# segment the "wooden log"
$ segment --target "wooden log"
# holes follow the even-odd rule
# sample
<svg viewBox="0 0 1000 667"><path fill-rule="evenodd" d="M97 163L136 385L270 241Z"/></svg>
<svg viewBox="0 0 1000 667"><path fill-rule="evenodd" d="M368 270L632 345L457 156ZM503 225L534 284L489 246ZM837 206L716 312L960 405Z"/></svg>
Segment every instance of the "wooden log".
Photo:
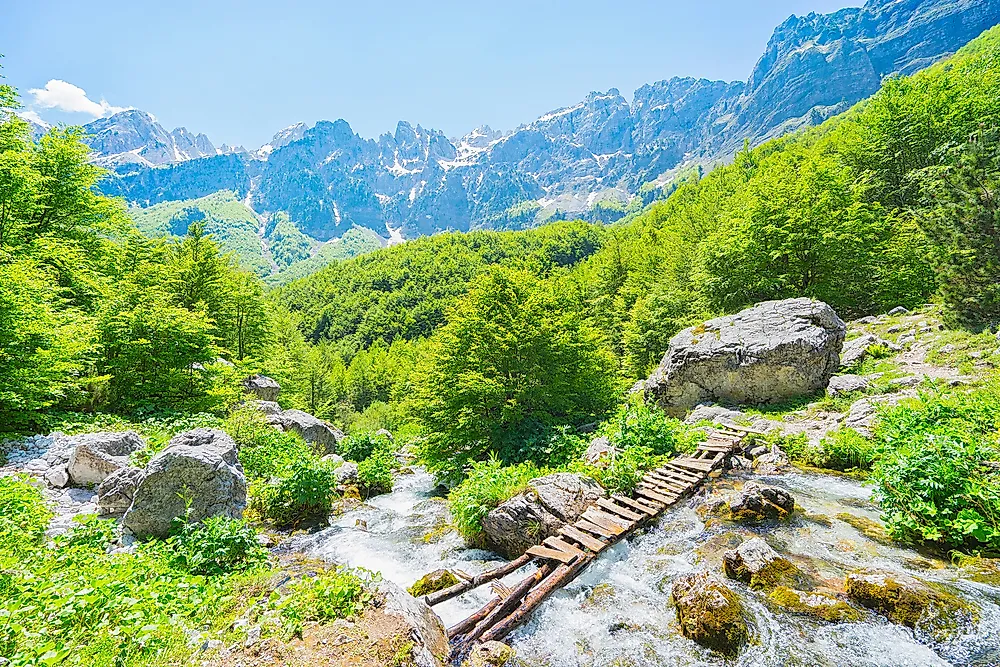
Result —
<svg viewBox="0 0 1000 667"><path fill-rule="evenodd" d="M611 500L601 498L595 503L599 506L618 516L630 521L638 521L643 519L646 517L629 509L622 507Z"/></svg>
<svg viewBox="0 0 1000 667"><path fill-rule="evenodd" d="M572 565L563 565L558 567L526 596L520 606L500 622L496 623L489 631L483 634L481 638L482 642L493 641L499 641L524 621L530 613L552 593L560 588L573 578L591 559L586 559Z"/></svg>
<svg viewBox="0 0 1000 667"><path fill-rule="evenodd" d="M503 600L499 597L494 597L483 607L478 611L462 621L447 629L446 634L449 639L453 638L467 631L478 623L497 607Z"/></svg>
<svg viewBox="0 0 1000 667"><path fill-rule="evenodd" d="M443 590L424 596L423 600L430 606L434 606L491 581L502 578L531 562L532 556L525 554L518 558L490 571L477 575L466 581L461 582Z"/></svg>
<svg viewBox="0 0 1000 667"><path fill-rule="evenodd" d="M615 494L611 496L611 499L620 504L631 507L650 516L655 516L663 506L657 503L655 508L652 504L646 504L619 494Z"/></svg>
<svg viewBox="0 0 1000 667"><path fill-rule="evenodd" d="M590 535L574 526L568 524L561 527L559 533L577 542L595 553L599 553L609 546L606 542Z"/></svg>
<svg viewBox="0 0 1000 667"><path fill-rule="evenodd" d="M472 644L497 623L504 619L517 608L521 601L535 585L544 580L554 571L550 565L544 564L535 572L517 584L506 598L476 624L473 629L460 636L455 637L455 645L450 658L457 662L456 658L464 655Z"/></svg>
<svg viewBox="0 0 1000 667"><path fill-rule="evenodd" d="M601 527L613 531L618 536L631 528L627 521L608 514L591 506L583 513L582 518Z"/></svg>
<svg viewBox="0 0 1000 667"><path fill-rule="evenodd" d="M526 554L530 554L534 557L544 559L555 560L565 564L571 563L578 557L573 554L565 551L554 549L539 545L535 545L526 550Z"/></svg>
<svg viewBox="0 0 1000 667"><path fill-rule="evenodd" d="M592 523L584 519L579 519L573 526L578 529L583 530L598 536L599 537L608 539L613 542L621 534L611 530Z"/></svg>

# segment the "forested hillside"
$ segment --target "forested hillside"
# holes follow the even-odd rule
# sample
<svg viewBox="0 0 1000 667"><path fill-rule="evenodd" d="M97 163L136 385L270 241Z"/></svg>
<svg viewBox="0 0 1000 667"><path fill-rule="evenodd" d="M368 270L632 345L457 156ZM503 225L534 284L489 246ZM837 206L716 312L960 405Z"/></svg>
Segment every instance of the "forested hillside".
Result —
<svg viewBox="0 0 1000 667"><path fill-rule="evenodd" d="M633 491L647 470L692 447L704 433L626 390L656 366L677 331L763 300L805 296L825 301L874 341L850 369L857 388L801 398L809 403L752 407L781 421L809 410L839 415L818 443L777 429L751 443L809 464L871 476L889 533L848 517L884 544L894 539L946 553L1000 554L1000 481L996 468L1000 397L994 373L1000 303L1000 36L997 26L948 60L910 77L889 80L874 97L813 129L739 152L733 163L700 177L693 171L668 198L615 226L566 221L531 230L438 234L342 261L269 290L239 246L260 241L234 194L212 196L193 208L147 208L137 229L122 200L97 194L103 170L89 162L79 128L53 128L34 142L11 87L0 87L0 432L12 435L134 430L146 438L126 465L145 467L174 437L211 439L218 473L227 470L245 487L232 513L189 522L186 503L168 530L115 550L117 524L89 516L50 543L48 485L13 476L0 477L0 650L17 667L41 664L116 665L185 664L205 632L249 648L249 619L273 642L296 642L317 627L376 608L369 573L335 569L305 578L260 547L256 525L285 540L291 531L325 525L334 509L392 489L396 477L421 464L448 488L451 523L472 545L483 545L484 516L544 473L574 470L612 493ZM964 370L906 379L889 356L904 349L903 325L933 340L933 354ZM914 392L858 429L842 413L897 381ZM615 454L602 465L580 457L596 433ZM289 238L271 253L278 265L304 255L306 247ZM401 664L414 646L405 642L371 664ZM407 542L432 543L449 525L421 535L397 529ZM241 237L215 226L216 215L241 218ZM837 364L846 326L838 324ZM924 358L899 363L928 370ZM895 331L896 343L874 338ZM37 435L54 447L60 436Z"/></svg>

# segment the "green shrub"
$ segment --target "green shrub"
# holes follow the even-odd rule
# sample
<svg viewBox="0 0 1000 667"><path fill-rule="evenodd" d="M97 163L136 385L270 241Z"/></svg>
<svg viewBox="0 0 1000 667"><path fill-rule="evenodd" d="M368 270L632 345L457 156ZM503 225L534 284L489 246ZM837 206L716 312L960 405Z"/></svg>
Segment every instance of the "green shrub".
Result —
<svg viewBox="0 0 1000 667"><path fill-rule="evenodd" d="M305 520L324 516L329 513L336 491L335 465L313 459L307 459L294 462L286 475L276 479L261 481L252 486L251 508L263 518L272 522L279 527L295 526Z"/></svg>
<svg viewBox="0 0 1000 667"><path fill-rule="evenodd" d="M112 519L101 519L95 514L77 515L73 520L75 524L69 532L56 538L55 542L59 548L78 548L89 549L103 553L116 537L117 529L116 521Z"/></svg>
<svg viewBox="0 0 1000 667"><path fill-rule="evenodd" d="M30 483L27 477L8 476L0 478L0 556L9 556L16 557L26 553L43 543L46 529L53 515L41 491Z"/></svg>
<svg viewBox="0 0 1000 667"><path fill-rule="evenodd" d="M358 465L358 480L361 486L369 496L391 492L393 485L393 470L396 464L395 456L392 451L386 448L378 448L373 452Z"/></svg>
<svg viewBox="0 0 1000 667"><path fill-rule="evenodd" d="M994 380L984 388L966 393L928 392L917 399L886 409L876 427L876 437L881 456L873 466L871 477L876 484L875 496L881 505L888 533L896 539L911 543L927 543L945 549L1000 552L1000 474L995 463L1000 457L997 441L997 428L1000 415L1000 393Z"/></svg>
<svg viewBox="0 0 1000 667"><path fill-rule="evenodd" d="M263 413L251 407L243 407L233 412L223 423L223 429L232 437L239 447L239 459L249 480L268 479L273 476L287 472L295 462L316 458L310 447L297 433L279 431L270 424Z"/></svg>
<svg viewBox="0 0 1000 667"><path fill-rule="evenodd" d="M347 437L338 444L338 449L341 455L347 460L360 463L370 457L375 450L389 450L393 448L392 442L387 436L367 433Z"/></svg>
<svg viewBox="0 0 1000 667"><path fill-rule="evenodd" d="M693 450L698 442L706 437L704 433L691 428L678 419L667 416L660 408L646 404L639 396L621 405L604 429L611 440L621 451L634 447L646 447L655 455L675 456L679 453Z"/></svg>
<svg viewBox="0 0 1000 667"><path fill-rule="evenodd" d="M651 448L638 445L632 445L617 452L613 460L604 467L591 466L578 462L572 466L573 470L592 477L607 490L613 493L632 493L646 472L666 462L671 457L656 455Z"/></svg>
<svg viewBox="0 0 1000 667"><path fill-rule="evenodd" d="M218 575L235 572L241 572L266 563L269 553L258 543L256 531L241 520L227 517L217 516L208 518L203 522L180 522L175 531L165 542L163 551L173 567L190 574L209 575Z"/></svg>
<svg viewBox="0 0 1000 667"><path fill-rule="evenodd" d="M841 428L828 433L821 443L821 449L818 453L816 464L821 467L843 471L854 469L866 470L870 469L876 458L876 445L874 441L864 437L854 430L849 428Z"/></svg>
<svg viewBox="0 0 1000 667"><path fill-rule="evenodd" d="M464 481L453 489L449 495L449 505L456 528L461 535L474 544L481 543L483 535L482 520L492 509L525 489L531 479L544 475L546 471L529 462L504 467L502 462L494 456L486 461L473 463Z"/></svg>
<svg viewBox="0 0 1000 667"><path fill-rule="evenodd" d="M380 580L380 576L364 569L351 569L342 567L320 573L315 578L303 578L291 584L286 588L284 597L279 598L274 592L271 607L278 610L290 634L300 634L305 622L329 622L339 619L348 619L360 615L373 596L375 585Z"/></svg>

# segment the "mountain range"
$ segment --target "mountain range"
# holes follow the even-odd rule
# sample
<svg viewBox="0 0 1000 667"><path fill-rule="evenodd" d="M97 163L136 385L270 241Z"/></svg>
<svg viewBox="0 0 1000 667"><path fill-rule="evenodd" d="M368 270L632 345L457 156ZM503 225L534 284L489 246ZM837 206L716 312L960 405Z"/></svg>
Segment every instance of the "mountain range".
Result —
<svg viewBox="0 0 1000 667"><path fill-rule="evenodd" d="M348 245L361 252L389 239L397 240L448 230L521 228L571 216L612 221L660 196L673 177L688 167L706 167L731 158L748 140L751 145L825 120L874 93L887 77L912 73L951 53L1000 21L1000 3L995 0L869 0L863 7L790 18L777 27L747 80L730 82L676 77L639 87L630 102L615 89L592 93L578 103L558 109L507 132L481 127L459 139L400 120L394 131L370 140L357 135L344 119L295 125L278 132L270 142L256 150L213 145L208 137L180 128L168 132L148 113L130 109L85 125L96 160L111 170L101 189L129 200L139 220L156 220L155 234L182 231L175 222L212 215L197 202L222 201L244 207L259 224L257 247L238 250L255 256L254 269L266 276L321 252L325 244L349 237L365 239ZM174 223L159 213L169 209ZM287 243L293 243L299 252L288 252Z"/></svg>

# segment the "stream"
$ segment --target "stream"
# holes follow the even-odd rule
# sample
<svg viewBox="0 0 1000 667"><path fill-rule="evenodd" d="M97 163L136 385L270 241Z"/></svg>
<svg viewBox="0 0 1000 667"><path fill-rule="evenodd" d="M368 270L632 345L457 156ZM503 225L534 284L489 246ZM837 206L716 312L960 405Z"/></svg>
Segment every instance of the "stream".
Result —
<svg viewBox="0 0 1000 667"><path fill-rule="evenodd" d="M656 524L606 551L577 578L545 602L522 627L506 639L526 664L550 667L610 667L730 665L763 666L914 666L963 665L981 667L1000 665L1000 588L960 578L960 569L907 550L874 542L835 516L844 512L877 520L879 511L869 502L870 489L850 478L793 472L759 480L788 490L802 509L790 522L753 529L722 522L701 520L695 510L707 493L729 489L740 482L734 475L712 482L692 498L667 511ZM833 624L775 610L760 592L751 591L737 581L727 581L753 615L753 639L735 660L729 662L678 634L669 583L678 575L706 568L720 574L722 553L755 534L820 581L841 582L846 573L859 568L875 568L906 573L924 580L946 584L979 608L980 620L947 642L936 642L870 613L862 622ZM326 560L381 572L383 578L406 587L428 572L442 567L474 574L498 566L498 557L486 551L466 548L460 536L446 528L448 518L445 500L435 496L433 476L421 470L397 479L395 490L333 520L329 528L295 540L295 549ZM482 606L492 595L487 585L434 608L448 627ZM526 576L527 568L503 580L508 585Z"/></svg>

